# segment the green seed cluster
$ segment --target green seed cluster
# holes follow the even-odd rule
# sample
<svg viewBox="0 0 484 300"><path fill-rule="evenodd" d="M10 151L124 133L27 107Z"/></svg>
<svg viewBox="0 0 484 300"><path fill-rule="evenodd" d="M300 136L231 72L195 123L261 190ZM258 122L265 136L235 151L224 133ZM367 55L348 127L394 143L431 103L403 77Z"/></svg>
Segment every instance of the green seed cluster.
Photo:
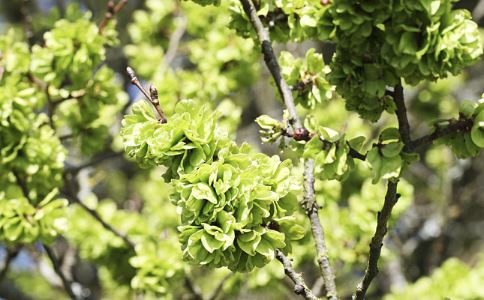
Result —
<svg viewBox="0 0 484 300"><path fill-rule="evenodd" d="M332 71L329 77L331 83L337 86L337 91L347 100L347 109L359 112L362 117L376 121L384 110L390 108L384 96L386 87L396 85L400 77L410 84L414 85L425 79L432 80L446 77L449 73L456 74L476 62L482 52L477 24L472 21L468 11L452 9L452 0L424 1L370 1L336 0L320 20L328 38L337 42L336 54L331 65Z"/></svg>
<svg viewBox="0 0 484 300"><path fill-rule="evenodd" d="M126 151L142 165L146 166L163 165L167 168L165 179L174 183L175 191L170 200L178 207L181 214L180 239L184 258L193 263L215 267L226 266L232 270L249 271L256 267L261 267L273 259L276 249L290 251L290 241L301 238L304 233L303 228L295 223L293 214L297 207L297 200L292 193L291 164L289 160L281 162L277 156L271 157L258 153L253 153L248 145L238 146L227 138L227 134L218 128L216 124L217 116L209 110L207 106L197 107L193 101L185 100L176 105L175 112L169 119L168 123L160 124L153 114L151 107L145 102L136 103L131 114L124 119L122 132L125 142Z"/></svg>

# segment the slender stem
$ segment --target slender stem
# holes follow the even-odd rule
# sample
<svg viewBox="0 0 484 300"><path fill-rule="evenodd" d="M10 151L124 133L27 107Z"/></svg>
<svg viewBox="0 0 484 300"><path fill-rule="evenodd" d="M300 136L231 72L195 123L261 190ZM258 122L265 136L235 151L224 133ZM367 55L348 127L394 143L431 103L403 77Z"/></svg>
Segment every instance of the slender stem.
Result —
<svg viewBox="0 0 484 300"><path fill-rule="evenodd" d="M200 288L193 283L192 279L191 279L187 276L189 275L185 276L184 282L186 287L191 293L193 297L190 299L197 300L203 300L203 296L201 291Z"/></svg>
<svg viewBox="0 0 484 300"><path fill-rule="evenodd" d="M64 289L71 299L75 299L73 300L79 299L73 291L72 288L72 282L68 279L67 279L65 275L62 271L61 266L53 250L48 246L44 244L43 245L45 251L53 266L54 270L61 280L63 285Z"/></svg>
<svg viewBox="0 0 484 300"><path fill-rule="evenodd" d="M114 13L117 14L123 9L126 4L127 4L128 0L120 0L114 8Z"/></svg>
<svg viewBox="0 0 484 300"><path fill-rule="evenodd" d="M101 22L98 28L99 28L99 34L102 34L112 18L122 10L127 3L127 0L120 0L115 6L114 1L109 1L107 4L107 10L102 21Z"/></svg>
<svg viewBox="0 0 484 300"><path fill-rule="evenodd" d="M282 133L284 136L292 138L297 141L309 141L316 133L305 132L300 130L298 135L296 132L290 132L286 130L285 129ZM351 147L348 142L349 149L349 153L350 157L364 161L366 160L366 154L362 154L360 153L355 149ZM323 143L323 148L325 147L329 147L334 143L327 140L320 136L319 138ZM338 142L333 142L336 143Z"/></svg>
<svg viewBox="0 0 484 300"><path fill-rule="evenodd" d="M320 222L318 213L319 207L315 199L314 180L315 182L314 173L314 159L309 159L305 161L304 176L304 183L305 193L303 202L303 206L310 221L312 233L317 251L317 259L321 274L323 278L326 291L326 297L331 300L337 300L337 293L334 278L334 273L331 267L328 255L323 228Z"/></svg>
<svg viewBox="0 0 484 300"><path fill-rule="evenodd" d="M102 21L101 22L98 28L99 28L99 34L102 34L109 22L112 18L114 14L114 9L115 5L113 1L108 1L107 6L107 10Z"/></svg>
<svg viewBox="0 0 484 300"><path fill-rule="evenodd" d="M11 262L16 258L20 251L20 247L16 246L18 247L16 247L12 249L6 248L6 254L3 266L2 267L0 270L0 283L5 277L9 269Z"/></svg>
<svg viewBox="0 0 484 300"><path fill-rule="evenodd" d="M124 154L121 152L109 152L102 155L96 156L94 157L90 160L77 166L71 166L65 167L65 168L64 172L67 173L72 174L76 174L80 171L84 169L100 163L106 160L120 157ZM63 140L74 137L71 133L67 135L59 137L62 141Z"/></svg>
<svg viewBox="0 0 484 300"><path fill-rule="evenodd" d="M95 219L107 230L111 232L123 240L126 245L133 249L135 248L135 243L130 240L127 235L121 232L108 223L101 217L97 211L90 208L85 205L81 200L76 197L75 199L75 203L79 205Z"/></svg>
<svg viewBox="0 0 484 300"><path fill-rule="evenodd" d="M294 291L297 294L302 296L306 299L311 300L316 300L318 299L307 286L301 274L298 273L293 269L291 260L286 257L283 252L277 249L276 252L276 257L283 265L285 273L293 282L295 284Z"/></svg>
<svg viewBox="0 0 484 300"><path fill-rule="evenodd" d="M69 193L68 198L73 202L79 205L87 212L98 222L107 230L111 232L115 235L122 239L126 245L133 249L135 248L135 243L129 239L127 235L121 232L115 228L101 217L97 211L92 209L87 206L77 197L74 185L74 178L71 174L70 176L66 174L65 179L66 185Z"/></svg>
<svg viewBox="0 0 484 300"><path fill-rule="evenodd" d="M159 116L159 121L162 123L166 123L167 119L159 103L158 98L158 94L156 89L152 84L150 87L150 93L143 87L137 77L135 72L134 71L131 67L127 67L127 69L126 70L130 78L132 84L136 86L143 94L149 102L153 105L157 112Z"/></svg>
<svg viewBox="0 0 484 300"><path fill-rule="evenodd" d="M462 118L458 120L452 119L448 120L449 124L444 127L436 126L435 130L431 133L427 135L423 136L412 141L412 149L417 149L417 148L431 144L436 140L443 137L459 133L464 133L470 131L474 123L473 119Z"/></svg>
<svg viewBox="0 0 484 300"><path fill-rule="evenodd" d="M373 280L379 272L378 267L378 262L383 244L383 240L388 230L388 222L393 208L397 202L399 197L397 193L398 180L390 180L387 186L387 190L382 210L378 213L376 229L371 241L370 246L369 258L368 263L363 280L358 285L355 294L353 295L353 299L360 300L364 299L368 288Z"/></svg>
<svg viewBox="0 0 484 300"><path fill-rule="evenodd" d="M211 296L208 297L208 300L216 300L217 298L223 290L223 288L226 282L235 274L232 273L230 273L228 274L222 278L222 279L218 284L211 295Z"/></svg>
<svg viewBox="0 0 484 300"><path fill-rule="evenodd" d="M168 66L171 64L175 57L181 40L183 37L186 30L187 22L186 17L180 14L178 15L179 21L175 30L171 36L170 37L166 53L164 59L164 63Z"/></svg>
<svg viewBox="0 0 484 300"><path fill-rule="evenodd" d="M281 96L290 115L290 123L297 129L303 128L297 114L291 90L287 83L281 75L281 70L272 46L268 30L265 28L257 14L256 8L251 0L240 0L244 10L257 34L258 39L260 43L265 63L271 74L275 82L280 95Z"/></svg>
<svg viewBox="0 0 484 300"><path fill-rule="evenodd" d="M408 119L407 112L404 100L404 94L402 85L400 83L395 86L394 93L394 101L397 108L396 113L399 125L399 130L401 138L405 146L404 150L409 151L411 150L411 143L412 145L410 134L410 127Z"/></svg>

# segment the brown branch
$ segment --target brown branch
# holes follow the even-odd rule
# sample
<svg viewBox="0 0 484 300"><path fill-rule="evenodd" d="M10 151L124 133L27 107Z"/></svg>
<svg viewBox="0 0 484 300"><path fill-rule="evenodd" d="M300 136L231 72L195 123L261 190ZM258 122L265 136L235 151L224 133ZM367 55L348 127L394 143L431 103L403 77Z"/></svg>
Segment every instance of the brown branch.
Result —
<svg viewBox="0 0 484 300"><path fill-rule="evenodd" d="M222 279L218 284L211 295L211 296L208 297L208 300L216 300L217 298L223 290L223 288L226 282L235 274L232 273L230 273L228 274L222 278Z"/></svg>
<svg viewBox="0 0 484 300"><path fill-rule="evenodd" d="M258 39L260 43L265 63L271 74L275 82L280 95L281 96L290 115L290 122L296 129L303 128L297 114L291 90L287 83L281 75L281 70L272 46L268 30L265 28L257 14L257 10L251 0L240 0L244 10L257 34Z"/></svg>
<svg viewBox="0 0 484 300"><path fill-rule="evenodd" d="M143 94L149 102L153 105L157 112L159 116L159 121L162 123L166 123L167 119L159 103L158 97L158 93L156 89L152 84L150 87L150 93L148 93L144 87L141 84L137 77L135 72L134 71L131 67L127 67L127 69L126 70L130 78L132 84L136 86Z"/></svg>
<svg viewBox="0 0 484 300"><path fill-rule="evenodd" d="M443 127L436 125L435 130L431 133L427 135L423 136L412 141L411 145L411 149L417 149L417 148L431 144L436 140L443 137L450 135L461 133L469 132L473 126L474 122L474 119L462 118L458 119L459 120L453 119L448 120L449 124L447 126Z"/></svg>
<svg viewBox="0 0 484 300"><path fill-rule="evenodd" d="M102 34L112 18L122 10L127 3L127 0L120 0L115 6L114 1L109 1L107 4L107 10L102 21L101 22L98 28L99 28L99 34Z"/></svg>
<svg viewBox="0 0 484 300"><path fill-rule="evenodd" d="M199 287L195 285L194 284L192 280L187 275L184 279L184 283L187 289L189 290L193 297L190 299L197 300L203 300L203 296L201 291Z"/></svg>
<svg viewBox="0 0 484 300"><path fill-rule="evenodd" d="M388 230L388 222L393 208L397 202L399 197L397 193L398 180L389 180L388 182L386 195L382 209L378 214L377 219L377 226L371 241L370 246L369 258L368 263L363 280L358 285L355 293L353 296L353 300L364 300L367 290L371 283L378 273L378 262L383 244L383 240Z"/></svg>
<svg viewBox="0 0 484 300"><path fill-rule="evenodd" d="M120 0L116 6L115 6L114 10L114 14L118 14L124 7L127 4L128 0Z"/></svg>
<svg viewBox="0 0 484 300"><path fill-rule="evenodd" d="M320 222L318 213L319 207L315 200L314 181L315 181L314 174L314 159L310 159L305 161L304 176L304 186L305 192L304 199L302 204L311 223L311 228L317 252L317 259L321 274L323 278L326 291L326 297L331 300L337 300L337 293L334 278L334 273L331 267L326 246L323 227Z"/></svg>
<svg viewBox="0 0 484 300"><path fill-rule="evenodd" d="M410 127L408 119L407 112L404 100L404 94L402 85L399 82L394 89L393 98L397 108L396 113L398 121L399 126L399 130L402 141L405 146L403 150L410 151L411 146Z"/></svg>
<svg viewBox="0 0 484 300"><path fill-rule="evenodd" d="M293 269L291 260L286 257L283 252L277 249L276 252L276 257L282 264L284 268L285 273L293 282L295 284L294 291L297 295L300 295L309 300L316 300L318 299L307 286L301 274L298 273Z"/></svg>
<svg viewBox="0 0 484 300"><path fill-rule="evenodd" d="M5 277L9 269L11 262L16 258L20 251L20 247L18 246L14 247L16 248L10 249L6 247L6 254L2 268L0 270L0 283Z"/></svg>
<svg viewBox="0 0 484 300"><path fill-rule="evenodd" d="M44 244L43 243L43 248L44 248L47 255L53 266L54 270L61 280L63 285L64 289L70 298L75 300L81 298L76 295L72 289L72 281L66 278L65 274L62 271L59 261L55 255L54 251L48 246Z"/></svg>
<svg viewBox="0 0 484 300"><path fill-rule="evenodd" d="M126 245L134 251L135 243L125 234L116 229L102 218L97 211L90 208L83 203L78 197L76 193L74 185L74 181L75 177L71 175L65 174L64 178L65 180L68 191L68 197L72 202L77 204L93 217L97 222L101 224L104 228L123 240Z"/></svg>
<svg viewBox="0 0 484 300"><path fill-rule="evenodd" d="M290 132L286 130L282 131L282 135L292 138L296 141L308 141L317 133L311 133L306 130L303 128L299 130L297 130L294 132ZM349 153L350 157L364 161L366 160L366 154L362 154L360 153L355 149L351 147L348 142L349 149ZM324 139L324 138L320 136L319 138L323 143L323 148L328 147L328 148L332 146L333 142L328 141Z"/></svg>
<svg viewBox="0 0 484 300"><path fill-rule="evenodd" d="M122 239L127 246L134 250L135 246L134 242L131 241L125 234L121 232L105 221L103 219L96 210L94 210L88 207L77 197L76 196L73 200L79 205L95 219L107 230L111 232L115 235Z"/></svg>
<svg viewBox="0 0 484 300"><path fill-rule="evenodd" d="M106 160L115 158L123 156L123 152L108 152L108 153L101 155L93 157L91 160L77 166L69 166L65 167L64 172L65 173L74 174L74 175L78 173L82 170L100 163ZM60 140L65 140L71 138L72 138L76 135L70 134L69 134L59 137Z"/></svg>
<svg viewBox="0 0 484 300"><path fill-rule="evenodd" d="M166 53L164 57L164 62L166 66L169 66L175 58L179 45L180 42L183 37L186 30L187 25L187 21L185 17L184 16L179 14L179 20L180 20L175 30L171 35L169 41Z"/></svg>

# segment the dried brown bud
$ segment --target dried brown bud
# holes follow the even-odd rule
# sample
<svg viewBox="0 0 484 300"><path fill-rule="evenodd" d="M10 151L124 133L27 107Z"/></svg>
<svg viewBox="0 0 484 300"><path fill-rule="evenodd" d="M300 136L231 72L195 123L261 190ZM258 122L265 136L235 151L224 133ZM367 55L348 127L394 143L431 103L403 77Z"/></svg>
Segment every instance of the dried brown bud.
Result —
<svg viewBox="0 0 484 300"><path fill-rule="evenodd" d="M150 96L152 102L157 104L158 102L159 104L158 97L158 92L156 88L155 88L153 84L151 84L149 88Z"/></svg>

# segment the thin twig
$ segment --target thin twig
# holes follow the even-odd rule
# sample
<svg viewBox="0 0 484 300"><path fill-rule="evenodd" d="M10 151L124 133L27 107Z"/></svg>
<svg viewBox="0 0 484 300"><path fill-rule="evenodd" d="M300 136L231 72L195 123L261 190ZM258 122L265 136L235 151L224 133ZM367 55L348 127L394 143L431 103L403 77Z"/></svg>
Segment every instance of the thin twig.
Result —
<svg viewBox="0 0 484 300"><path fill-rule="evenodd" d="M111 232L123 240L125 244L129 246L132 249L136 248L135 247L135 243L130 240L125 234L121 232L105 221L103 219L98 213L97 211L90 208L85 205L80 199L76 197L74 200L79 205L95 219L107 230Z"/></svg>
<svg viewBox="0 0 484 300"><path fill-rule="evenodd" d="M12 249L6 248L6 254L2 268L0 270L0 282L4 279L9 269L11 262L16 258L20 251L20 247L18 246Z"/></svg>
<svg viewBox="0 0 484 300"><path fill-rule="evenodd" d="M395 86L394 91L394 101L397 108L396 113L398 121L399 126L399 130L402 141L405 145L404 150L409 151L411 146L410 127L408 119L407 112L404 100L404 94L402 85L400 83Z"/></svg>
<svg viewBox="0 0 484 300"><path fill-rule="evenodd" d="M299 131L295 132L290 132L286 130L284 130L281 135L292 138L296 141L308 141L316 135L316 133L310 132ZM364 161L366 160L366 154L362 154L357 151L357 150L353 148L347 143L349 147L349 156L355 159L361 160ZM333 143L338 143L336 142L331 142L327 140L320 136L319 138L323 144L323 148L326 147L331 147Z"/></svg>
<svg viewBox="0 0 484 300"><path fill-rule="evenodd" d="M76 174L80 171L84 169L100 163L106 160L115 158L123 156L123 152L110 152L103 155L96 156L91 159L91 160L81 164L77 166L66 166L64 172L67 173L72 174ZM70 134L60 137L61 140L63 140L74 137L74 135Z"/></svg>
<svg viewBox="0 0 484 300"><path fill-rule="evenodd" d="M102 218L97 211L90 208L83 203L78 197L75 190L74 183L75 177L71 175L66 174L65 178L66 186L67 186L69 195L67 195L70 200L75 203L79 205L107 230L111 232L115 235L123 240L126 245L132 249L135 249L135 243L125 234L116 229Z"/></svg>
<svg viewBox="0 0 484 300"><path fill-rule="evenodd" d="M141 84L137 77L135 72L134 71L131 67L127 67L126 71L127 71L129 78L130 76L131 83L137 87L143 94L149 102L153 105L157 112L159 116L159 121L162 123L166 123L167 119L159 103L158 98L158 94L156 89L152 84L150 87L150 93L148 93L144 87Z"/></svg>
<svg viewBox="0 0 484 300"><path fill-rule="evenodd" d="M109 1L107 4L107 10L102 21L101 22L98 28L99 28L99 34L102 34L112 18L122 10L127 3L127 0L120 0L115 6L114 1Z"/></svg>
<svg viewBox="0 0 484 300"><path fill-rule="evenodd" d="M184 35L185 31L186 31L187 23L186 17L180 14L178 15L179 21L175 30L170 37L166 53L164 58L164 62L166 66L170 66L170 65L176 56L177 51L181 40Z"/></svg>
<svg viewBox="0 0 484 300"><path fill-rule="evenodd" d="M301 274L298 273L293 269L291 260L284 255L283 252L277 249L276 252L276 257L283 265L285 273L293 282L295 284L294 291L297 295L301 295L306 299L312 300L316 300L318 299L307 286Z"/></svg>
<svg viewBox="0 0 484 300"><path fill-rule="evenodd" d="M281 75L281 70L272 46L268 30L265 28L257 14L257 10L251 0L240 0L244 10L257 34L258 39L260 43L265 63L275 81L277 87L280 95L281 96L290 115L290 122L295 128L295 130L302 128L301 123L297 114L291 90L287 83Z"/></svg>
<svg viewBox="0 0 484 300"><path fill-rule="evenodd" d="M62 271L60 263L55 255L54 251L48 246L44 244L43 245L43 249L44 248L46 253L52 264L54 270L61 280L63 285L64 289L71 299L75 299L73 300L79 299L72 289L72 284L71 280L67 279L65 275Z"/></svg>
<svg viewBox="0 0 484 300"><path fill-rule="evenodd" d="M124 7L127 4L128 0L120 0L116 6L115 6L114 10L114 14L118 14Z"/></svg>
<svg viewBox="0 0 484 300"><path fill-rule="evenodd" d="M303 203L302 204L311 223L311 228L317 252L317 259L321 274L323 278L326 291L326 297L331 300L337 300L337 293L334 278L334 273L331 267L326 246L323 227L320 222L318 213L319 207L315 200L314 180L315 182L314 173L314 159L309 159L305 161L304 174L304 187L305 191Z"/></svg>
<svg viewBox="0 0 484 300"><path fill-rule="evenodd" d="M411 149L417 149L417 148L431 144L436 140L443 137L454 134L461 133L469 132L474 124L474 119L462 118L458 120L452 119L448 120L449 125L442 127L437 125L432 133L429 134L416 139L412 141L411 145Z"/></svg>
<svg viewBox="0 0 484 300"><path fill-rule="evenodd" d="M99 34L102 34L107 25L113 16L114 14L114 8L115 6L114 1L108 1L107 5L107 10L102 21L101 22L99 26Z"/></svg>
<svg viewBox="0 0 484 300"><path fill-rule="evenodd" d="M222 278L222 279L218 284L211 295L211 296L208 297L207 300L216 300L216 299L220 294L223 290L223 288L226 282L235 274L232 273L230 273L228 274Z"/></svg>
<svg viewBox="0 0 484 300"><path fill-rule="evenodd" d="M353 299L360 300L364 299L368 288L373 280L379 272L378 267L378 262L383 244L383 240L388 230L388 222L393 208L397 202L399 197L397 193L398 180L389 180L388 182L386 195L382 209L378 214L377 221L377 226L371 241L370 246L369 258L368 263L363 280L358 285L355 294L353 295Z"/></svg>
<svg viewBox="0 0 484 300"><path fill-rule="evenodd" d="M184 281L186 287L191 293L193 297L193 298L190 299L197 300L203 300L203 296L201 291L199 287L195 285L191 279L187 276L185 276Z"/></svg>

